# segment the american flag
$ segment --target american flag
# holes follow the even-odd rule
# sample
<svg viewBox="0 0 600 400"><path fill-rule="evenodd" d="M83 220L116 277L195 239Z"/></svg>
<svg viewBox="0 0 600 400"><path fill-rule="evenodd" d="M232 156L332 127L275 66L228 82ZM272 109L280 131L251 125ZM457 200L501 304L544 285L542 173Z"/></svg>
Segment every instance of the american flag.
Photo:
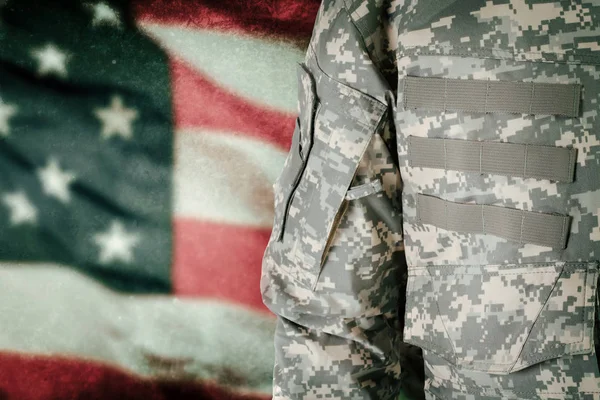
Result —
<svg viewBox="0 0 600 400"><path fill-rule="evenodd" d="M273 214L272 186L288 151L297 111L296 62L303 58L319 4L319 0L175 1L62 1L0 0L0 399L20 400L73 399L270 399L272 378L274 317L261 302L259 287L261 261L271 230Z"/></svg>

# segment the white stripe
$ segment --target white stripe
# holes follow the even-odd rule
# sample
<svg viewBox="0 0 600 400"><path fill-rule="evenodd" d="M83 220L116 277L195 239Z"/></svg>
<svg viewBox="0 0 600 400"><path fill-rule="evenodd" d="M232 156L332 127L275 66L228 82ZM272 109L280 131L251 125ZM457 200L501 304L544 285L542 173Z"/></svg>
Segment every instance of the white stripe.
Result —
<svg viewBox="0 0 600 400"><path fill-rule="evenodd" d="M282 40L264 39L208 29L195 29L185 28L178 25L167 25L141 21L139 25L141 29L164 46L167 52L185 61L198 70L211 77L213 80L239 95L253 100L267 106L284 111L295 113L297 104L296 62L303 60L304 54L302 50Z"/></svg>
<svg viewBox="0 0 600 400"><path fill-rule="evenodd" d="M268 228L272 226L273 216L273 201L272 186L285 160L286 152L268 143L239 135L201 130L194 131L177 131L175 142L175 160L174 183L175 214L179 217L188 217L219 222Z"/></svg>
<svg viewBox="0 0 600 400"><path fill-rule="evenodd" d="M107 362L127 369L134 373L151 377L189 378L225 380L233 374L244 377L247 385L242 389L270 394L274 356L273 343L275 320L267 315L218 301L176 298L169 296L150 296L122 295L104 288L93 280L69 268L53 264L38 264L0 263L0 349L30 353L73 355L78 357ZM166 360L162 365L151 360ZM222 381L221 384L230 386L231 382Z"/></svg>

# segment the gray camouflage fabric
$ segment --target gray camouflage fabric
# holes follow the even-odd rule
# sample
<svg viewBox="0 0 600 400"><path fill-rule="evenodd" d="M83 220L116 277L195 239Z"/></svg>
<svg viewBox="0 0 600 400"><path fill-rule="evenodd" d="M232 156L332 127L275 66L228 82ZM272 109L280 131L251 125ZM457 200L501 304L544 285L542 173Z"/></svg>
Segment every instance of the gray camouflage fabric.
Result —
<svg viewBox="0 0 600 400"><path fill-rule="evenodd" d="M273 399L397 399L401 391L413 399L600 399L598 284L600 246L600 1L492 0L483 1L397 0L322 0L304 62L298 64L298 115L287 159L273 187L275 214L271 236L264 253L260 286L264 304L279 317L274 339L276 355L273 379ZM579 116L433 110L404 107L403 79L408 76L494 81L581 84L582 90ZM575 179L571 182L410 166L410 137L446 138L576 148ZM482 204L571 217L566 249L512 241L490 234L451 231L417 221L416 200L420 193L459 203Z"/></svg>

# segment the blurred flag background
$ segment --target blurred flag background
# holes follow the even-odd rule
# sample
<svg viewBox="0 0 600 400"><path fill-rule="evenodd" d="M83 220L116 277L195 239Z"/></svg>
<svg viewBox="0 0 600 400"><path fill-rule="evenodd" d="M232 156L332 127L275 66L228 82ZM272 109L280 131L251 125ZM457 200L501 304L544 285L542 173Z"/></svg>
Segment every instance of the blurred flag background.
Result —
<svg viewBox="0 0 600 400"><path fill-rule="evenodd" d="M272 226L272 184L281 168L291 140L297 104L295 62L303 59L320 0L245 0L70 1L0 0L0 400L95 399L266 399L271 397L274 317L262 304L259 289L261 261Z"/></svg>

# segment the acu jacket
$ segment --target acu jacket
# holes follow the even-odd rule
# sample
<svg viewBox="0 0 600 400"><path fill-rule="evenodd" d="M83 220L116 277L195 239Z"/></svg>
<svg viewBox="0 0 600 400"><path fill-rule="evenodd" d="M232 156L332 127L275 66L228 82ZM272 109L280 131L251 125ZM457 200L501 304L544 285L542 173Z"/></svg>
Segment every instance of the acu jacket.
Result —
<svg viewBox="0 0 600 400"><path fill-rule="evenodd" d="M322 0L304 61L297 63L298 113L291 146L281 173L273 185L275 218L262 263L261 292L264 304L277 316L272 399L396 400L401 390L412 399L600 399L598 299L598 264L600 257L600 2L596 0Z"/></svg>

